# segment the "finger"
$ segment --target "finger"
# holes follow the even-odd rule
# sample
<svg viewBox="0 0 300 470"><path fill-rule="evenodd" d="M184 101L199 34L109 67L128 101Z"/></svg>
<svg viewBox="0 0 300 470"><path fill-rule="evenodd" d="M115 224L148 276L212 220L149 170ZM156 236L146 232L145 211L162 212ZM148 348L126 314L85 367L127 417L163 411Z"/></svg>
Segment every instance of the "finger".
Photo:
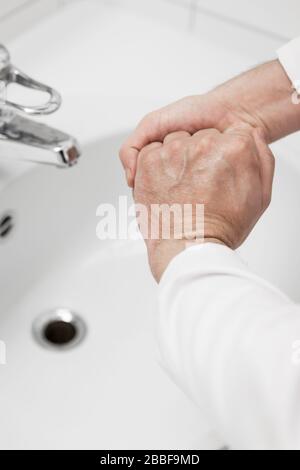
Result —
<svg viewBox="0 0 300 470"><path fill-rule="evenodd" d="M136 167L137 163L140 153L148 150L151 148L156 148L163 144L159 142L153 142L153 143L146 145L141 151L137 149L132 148L127 150L122 147L120 151L120 157L123 167L125 171L127 183L129 187L133 188L134 184L134 180L136 172ZM134 165L134 170L132 169Z"/></svg>
<svg viewBox="0 0 300 470"><path fill-rule="evenodd" d="M199 138L209 136L213 137L216 136L220 136L221 134L221 132L219 130L212 128L208 129L204 129L200 130L195 133L194 133L192 137Z"/></svg>
<svg viewBox="0 0 300 470"><path fill-rule="evenodd" d="M163 141L166 135L179 130L184 130L193 133L198 129L210 127L212 123L211 113L207 113L207 104L205 98L200 97L191 97L185 98L158 110L150 113L142 119L133 133L128 138L123 145L120 151L120 158L125 169L128 169L129 181L131 187L135 176L137 158L139 153L143 147L152 142Z"/></svg>
<svg viewBox="0 0 300 470"><path fill-rule="evenodd" d="M191 158L199 158L200 156L204 157L208 157L216 146L222 136L221 132L215 129L204 129L206 130L201 130L192 135L190 142L191 142L191 151L187 154Z"/></svg>
<svg viewBox="0 0 300 470"><path fill-rule="evenodd" d="M127 182L130 187L133 187L136 170L137 161L140 151L146 146L152 142L162 141L161 134L158 129L160 124L159 111L148 114L142 119L134 131L127 139L122 146L119 153L120 158L126 173Z"/></svg>
<svg viewBox="0 0 300 470"><path fill-rule="evenodd" d="M147 145L139 152L138 157L137 163L148 153L152 150L154 150L158 148L162 147L163 144L160 142L154 142L152 143Z"/></svg>
<svg viewBox="0 0 300 470"><path fill-rule="evenodd" d="M119 156L125 171L127 183L129 187L133 188L135 174L136 168L136 164L139 153L139 150L134 148L128 148L122 147L119 153Z"/></svg>
<svg viewBox="0 0 300 470"><path fill-rule="evenodd" d="M144 147L150 142L145 142L145 144L140 146L135 146L134 142L133 137L137 131L138 127L132 136L130 136L124 143L121 148L119 152L119 156L126 174L127 183L129 187L133 187L135 175L138 156L143 147Z"/></svg>
<svg viewBox="0 0 300 470"><path fill-rule="evenodd" d="M164 145L160 142L154 142L150 144L149 144L142 149L139 153L137 159L136 169L135 178L138 172L138 171L141 167L143 163L143 159L144 161L144 162L149 159L150 155L149 155L148 159L147 156L150 152L154 150L162 147ZM134 180L132 185L133 191L134 194L135 179ZM157 163L157 160L155 160L155 163Z"/></svg>
<svg viewBox="0 0 300 470"><path fill-rule="evenodd" d="M185 138L190 137L191 135L189 132L185 131L179 131L168 134L164 139L164 144L170 143L171 142L175 140L181 140Z"/></svg>
<svg viewBox="0 0 300 470"><path fill-rule="evenodd" d="M254 137L256 144L258 152L258 156L260 161L261 174L263 189L264 206L267 208L271 200L274 175L275 167L275 158L273 153L267 143L262 132L259 130L254 131Z"/></svg>

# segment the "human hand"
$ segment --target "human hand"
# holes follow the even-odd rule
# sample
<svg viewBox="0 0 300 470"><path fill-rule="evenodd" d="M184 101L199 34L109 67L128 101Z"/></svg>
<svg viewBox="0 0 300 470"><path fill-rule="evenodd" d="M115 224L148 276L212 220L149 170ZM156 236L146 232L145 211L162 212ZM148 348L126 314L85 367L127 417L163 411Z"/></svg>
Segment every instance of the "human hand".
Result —
<svg viewBox="0 0 300 470"><path fill-rule="evenodd" d="M300 128L300 107L293 104L291 98L292 86L290 81L279 61L275 60L247 72L204 95L188 97L159 110L148 114L139 124L136 129L123 145L120 152L120 157L126 172L128 185L133 187L135 177L137 157L142 148L152 142L163 142L165 136L174 131L186 131L192 134L202 129L215 128L221 132L228 131L245 131L250 133L258 129L263 137L266 143L270 143Z"/></svg>
<svg viewBox="0 0 300 470"><path fill-rule="evenodd" d="M136 204L147 208L150 226L152 222L151 207L155 204L161 205L186 204L205 204L204 232L204 242L211 241L224 244L233 249L238 248L245 239L270 203L274 169L274 156L265 142L263 134L258 129L250 133L245 130L221 132L214 129L199 131L192 136L186 132L177 132L166 136L163 143L156 142L144 147L138 157L134 191L134 197ZM181 239L149 238L148 234L143 233L147 247L150 266L154 277L159 281L170 260L185 248L191 237L186 238L183 232Z"/></svg>

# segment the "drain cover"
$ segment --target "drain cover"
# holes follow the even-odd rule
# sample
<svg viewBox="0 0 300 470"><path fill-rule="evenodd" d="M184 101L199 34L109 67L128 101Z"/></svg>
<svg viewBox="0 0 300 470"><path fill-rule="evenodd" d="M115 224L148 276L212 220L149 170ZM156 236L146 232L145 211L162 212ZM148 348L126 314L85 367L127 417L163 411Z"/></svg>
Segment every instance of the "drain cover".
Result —
<svg viewBox="0 0 300 470"><path fill-rule="evenodd" d="M39 344L47 348L59 350L72 348L79 344L84 339L86 332L86 326L82 319L76 314L70 310L65 308L60 308L47 312L36 319L33 325L33 333L35 338Z"/></svg>
<svg viewBox="0 0 300 470"><path fill-rule="evenodd" d="M72 323L66 322L59 320L55 320L49 322L45 327L43 333L45 340L46 340L54 345L65 345L71 343L75 339L77 335L77 331L76 326Z"/></svg>

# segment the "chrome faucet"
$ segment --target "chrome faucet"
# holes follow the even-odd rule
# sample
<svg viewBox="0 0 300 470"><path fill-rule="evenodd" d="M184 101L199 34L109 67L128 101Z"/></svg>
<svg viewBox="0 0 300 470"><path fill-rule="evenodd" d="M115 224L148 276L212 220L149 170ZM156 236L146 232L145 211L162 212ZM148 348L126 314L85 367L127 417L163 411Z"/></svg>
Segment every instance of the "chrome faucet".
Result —
<svg viewBox="0 0 300 470"><path fill-rule="evenodd" d="M2 156L7 158L11 158L53 165L60 167L69 167L74 165L80 156L80 149L76 139L67 134L43 124L32 120L27 117L29 115L45 115L50 114L58 110L61 104L61 97L58 92L50 87L32 79L11 64L9 52L3 45L0 45L0 161ZM49 94L49 99L47 103L37 106L25 106L6 100L6 89L10 83L16 83L25 87L45 92Z"/></svg>

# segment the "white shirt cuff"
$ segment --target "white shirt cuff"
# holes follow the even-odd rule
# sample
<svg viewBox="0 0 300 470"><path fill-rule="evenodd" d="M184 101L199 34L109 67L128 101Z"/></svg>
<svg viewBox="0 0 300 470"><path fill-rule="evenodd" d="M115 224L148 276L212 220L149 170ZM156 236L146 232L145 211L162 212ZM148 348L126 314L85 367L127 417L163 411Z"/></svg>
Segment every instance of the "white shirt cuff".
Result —
<svg viewBox="0 0 300 470"><path fill-rule="evenodd" d="M297 92L300 93L300 36L288 43L282 47L277 51L278 57L281 64L285 70Z"/></svg>
<svg viewBox="0 0 300 470"><path fill-rule="evenodd" d="M159 286L160 294L171 284L172 285L178 281L181 283L182 279L194 277L199 279L212 275L229 275L250 280L259 285L278 295L284 300L288 300L288 297L270 283L262 278L250 269L245 261L240 257L238 253L224 245L213 243L204 243L189 248L177 255L170 263L162 277Z"/></svg>

